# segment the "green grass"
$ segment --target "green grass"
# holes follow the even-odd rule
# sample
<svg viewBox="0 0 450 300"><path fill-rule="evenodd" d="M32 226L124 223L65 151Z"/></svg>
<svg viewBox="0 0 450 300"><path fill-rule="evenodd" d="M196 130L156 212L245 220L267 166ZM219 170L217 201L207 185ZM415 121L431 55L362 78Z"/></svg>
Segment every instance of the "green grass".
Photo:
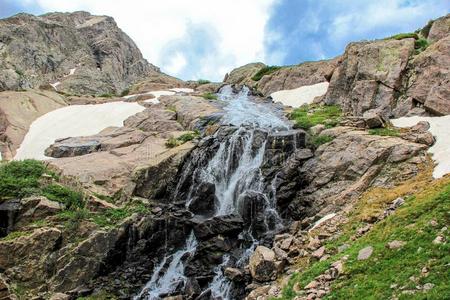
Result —
<svg viewBox="0 0 450 300"><path fill-rule="evenodd" d="M282 68L283 67L277 66L266 66L262 68L252 77L252 80L257 81L259 81L263 76L268 75Z"/></svg>
<svg viewBox="0 0 450 300"><path fill-rule="evenodd" d="M207 100L217 100L218 98L216 94L208 92L209 93L205 93L200 96Z"/></svg>
<svg viewBox="0 0 450 300"><path fill-rule="evenodd" d="M15 231L8 234L8 235L2 238L0 238L0 241L8 241L13 240L19 237L26 236L31 234L31 232Z"/></svg>
<svg viewBox="0 0 450 300"><path fill-rule="evenodd" d="M198 81L197 79L197 83L200 85L207 84L211 83L211 81L203 79L199 79Z"/></svg>
<svg viewBox="0 0 450 300"><path fill-rule="evenodd" d="M173 105L168 105L166 109L168 110L176 113L177 111L176 107Z"/></svg>
<svg viewBox="0 0 450 300"><path fill-rule="evenodd" d="M450 260L450 243L434 245L432 242L438 234L443 234L448 242L450 237L449 230L441 232L441 228L450 225L450 180L448 179L428 183L424 189L413 196L408 197L405 204L398 209L395 213L375 225L371 231L354 242L350 239L359 224L351 225L338 241L342 243L347 242L351 246L342 253L336 254L326 261L314 263L300 272L293 275L288 284L283 290L283 300L295 298L293 287L296 283L303 287L316 277L329 268L330 264L346 254L350 257L344 265L344 273L332 285L332 291L323 299L390 299L394 296L404 299L445 299L450 293L450 273L448 267ZM400 286L407 290L426 283L434 283L434 288L426 293L418 292L413 295L401 294ZM358 251L370 244L374 249L374 254L368 259L361 262L356 259ZM394 240L406 241L406 245L397 250L388 249L385 244ZM430 269L428 277L420 276L423 267ZM431 219L436 221L440 224L434 228L430 223ZM331 247L327 244L327 249L332 249L339 244L335 241ZM411 275L417 278L417 283L410 280ZM390 288L391 284L396 284L398 288Z"/></svg>
<svg viewBox="0 0 450 300"><path fill-rule="evenodd" d="M316 105L304 105L299 108L295 109L290 115L290 119L294 121L296 128L301 128L307 130L312 127L319 124L324 124L326 128L330 128L336 126L340 122L341 118L342 112L339 106L333 105L324 105L320 106Z"/></svg>
<svg viewBox="0 0 450 300"><path fill-rule="evenodd" d="M327 135L319 135L317 136L311 136L310 141L315 147L319 147L319 146L327 143L332 141L334 138L334 137Z"/></svg>
<svg viewBox="0 0 450 300"><path fill-rule="evenodd" d="M73 210L85 207L84 206L84 198L82 193L74 191L64 186L56 184L50 184L52 185L45 186L42 190L42 195L50 200L58 202L64 204L66 209Z"/></svg>
<svg viewBox="0 0 450 300"><path fill-rule="evenodd" d="M102 93L104 94L99 95L99 97L108 98L113 98L115 95L111 93Z"/></svg>
<svg viewBox="0 0 450 300"><path fill-rule="evenodd" d="M413 38L417 40L419 37L417 33L401 33L392 36L386 39L391 39L400 40L408 38Z"/></svg>
<svg viewBox="0 0 450 300"><path fill-rule="evenodd" d="M400 133L399 129L393 128L376 128L372 129L369 129L368 131L370 135L389 136L399 136L400 134Z"/></svg>
<svg viewBox="0 0 450 300"><path fill-rule="evenodd" d="M415 49L417 54L425 50L426 50L429 45L428 39L420 38L415 41Z"/></svg>
<svg viewBox="0 0 450 300"><path fill-rule="evenodd" d="M20 198L32 195L38 193L40 185L39 180L46 171L46 168L43 163L35 160L26 160L22 161L13 161L6 163L0 164L0 199Z"/></svg>
<svg viewBox="0 0 450 300"><path fill-rule="evenodd" d="M196 131L192 131L194 132L191 132L183 134L177 138L169 138L165 145L169 148L173 148L183 144L194 139L198 137L200 133Z"/></svg>

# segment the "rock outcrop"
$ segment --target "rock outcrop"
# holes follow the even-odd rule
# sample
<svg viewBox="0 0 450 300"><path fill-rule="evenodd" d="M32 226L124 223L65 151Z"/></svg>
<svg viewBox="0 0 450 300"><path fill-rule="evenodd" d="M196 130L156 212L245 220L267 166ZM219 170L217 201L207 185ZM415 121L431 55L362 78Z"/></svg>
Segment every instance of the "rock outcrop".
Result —
<svg viewBox="0 0 450 300"><path fill-rule="evenodd" d="M9 160L13 158L18 148L22 142L32 122L39 117L49 112L67 105L64 97L54 92L33 90L25 92L0 92L0 150L3 159Z"/></svg>
<svg viewBox="0 0 450 300"><path fill-rule="evenodd" d="M0 55L2 59L0 63L0 90L13 90L43 87L60 91L70 94L119 94L131 84L140 80L151 74L159 76L159 69L147 62L133 41L123 32L118 28L113 18L106 16L93 16L86 12L76 12L74 13L51 13L39 16L20 14L0 21Z"/></svg>

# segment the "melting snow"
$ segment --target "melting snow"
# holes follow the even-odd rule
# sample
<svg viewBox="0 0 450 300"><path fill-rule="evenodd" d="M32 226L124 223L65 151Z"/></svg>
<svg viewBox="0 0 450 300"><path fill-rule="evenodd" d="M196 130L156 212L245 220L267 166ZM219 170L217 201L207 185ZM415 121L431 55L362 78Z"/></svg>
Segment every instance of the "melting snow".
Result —
<svg viewBox="0 0 450 300"><path fill-rule="evenodd" d="M56 90L57 90L57 86L58 86L62 83L58 81L58 82L53 83L49 84Z"/></svg>
<svg viewBox="0 0 450 300"><path fill-rule="evenodd" d="M315 97L324 95L328 88L329 82L323 82L316 84L307 86L303 86L299 88L295 89L287 90L283 90L276 92L272 93L271 96L274 102L280 102L284 105L291 106L295 108L299 107L304 104L312 103Z"/></svg>
<svg viewBox="0 0 450 300"><path fill-rule="evenodd" d="M186 93L190 93L194 92L194 90L190 88L172 88L174 89L170 89L170 91L179 92Z"/></svg>
<svg viewBox="0 0 450 300"><path fill-rule="evenodd" d="M144 107L136 103L118 102L92 105L74 105L61 108L50 112L38 118L31 124L30 128L16 154L14 159L18 160L31 158L34 159L49 159L44 154L45 149L53 143L57 139L69 137L93 135L110 126L123 126L123 121L130 116L142 111Z"/></svg>
<svg viewBox="0 0 450 300"><path fill-rule="evenodd" d="M331 219L336 216L336 213L332 213L327 215L326 215L317 221L309 231L310 231L321 225L323 223L330 219Z"/></svg>
<svg viewBox="0 0 450 300"><path fill-rule="evenodd" d="M160 103L159 101L159 97L165 95L170 95L168 96L174 95L177 93L174 91L150 91L152 92L148 92L139 94L128 95L123 97L123 98L127 99L138 96L145 95L152 95L156 98L146 100L143 102L156 104Z"/></svg>
<svg viewBox="0 0 450 300"><path fill-rule="evenodd" d="M433 146L429 148L429 152L433 155L433 158L437 165L435 167L433 174L433 178L439 178L450 172L450 115L439 117L421 117L417 116L400 118L391 120L394 126L399 127L410 127L415 125L421 121L427 121L430 125L429 131L435 136L436 142Z"/></svg>

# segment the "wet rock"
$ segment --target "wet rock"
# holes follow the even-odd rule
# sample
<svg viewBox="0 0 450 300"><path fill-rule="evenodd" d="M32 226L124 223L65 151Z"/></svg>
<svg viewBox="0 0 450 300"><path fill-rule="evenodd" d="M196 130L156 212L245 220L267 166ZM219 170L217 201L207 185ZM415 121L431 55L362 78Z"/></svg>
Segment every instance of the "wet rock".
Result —
<svg viewBox="0 0 450 300"><path fill-rule="evenodd" d="M224 273L226 277L232 281L238 282L243 280L244 276L243 272L240 270L236 268L235 268L227 267L229 268L225 268Z"/></svg>
<svg viewBox="0 0 450 300"><path fill-rule="evenodd" d="M200 239L206 239L219 234L226 235L236 235L242 230L243 226L243 221L241 217L237 215L228 215L224 216L217 216L210 219L205 220L198 218L194 218L190 220L193 226L196 237Z"/></svg>
<svg viewBox="0 0 450 300"><path fill-rule="evenodd" d="M367 260L372 255L373 251L373 247L371 246L367 246L359 251L357 258L359 260Z"/></svg>
<svg viewBox="0 0 450 300"><path fill-rule="evenodd" d="M251 276L257 281L263 282L268 281L275 279L277 271L275 261L275 253L270 249L266 247L262 246L258 246L250 258L249 265Z"/></svg>
<svg viewBox="0 0 450 300"><path fill-rule="evenodd" d="M218 200L215 194L215 185L210 183L205 182L205 183L200 184L193 194L196 195L191 200L188 206L190 211L197 215L201 215L207 217L213 216L218 206Z"/></svg>

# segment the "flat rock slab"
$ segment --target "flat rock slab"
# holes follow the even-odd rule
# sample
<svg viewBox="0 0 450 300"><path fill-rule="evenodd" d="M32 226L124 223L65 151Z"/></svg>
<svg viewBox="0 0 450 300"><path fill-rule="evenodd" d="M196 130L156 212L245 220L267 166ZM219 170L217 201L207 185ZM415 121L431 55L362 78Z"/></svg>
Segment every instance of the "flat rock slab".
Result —
<svg viewBox="0 0 450 300"><path fill-rule="evenodd" d="M373 252L373 247L371 246L367 246L359 251L357 259L360 260L364 260L369 259Z"/></svg>

